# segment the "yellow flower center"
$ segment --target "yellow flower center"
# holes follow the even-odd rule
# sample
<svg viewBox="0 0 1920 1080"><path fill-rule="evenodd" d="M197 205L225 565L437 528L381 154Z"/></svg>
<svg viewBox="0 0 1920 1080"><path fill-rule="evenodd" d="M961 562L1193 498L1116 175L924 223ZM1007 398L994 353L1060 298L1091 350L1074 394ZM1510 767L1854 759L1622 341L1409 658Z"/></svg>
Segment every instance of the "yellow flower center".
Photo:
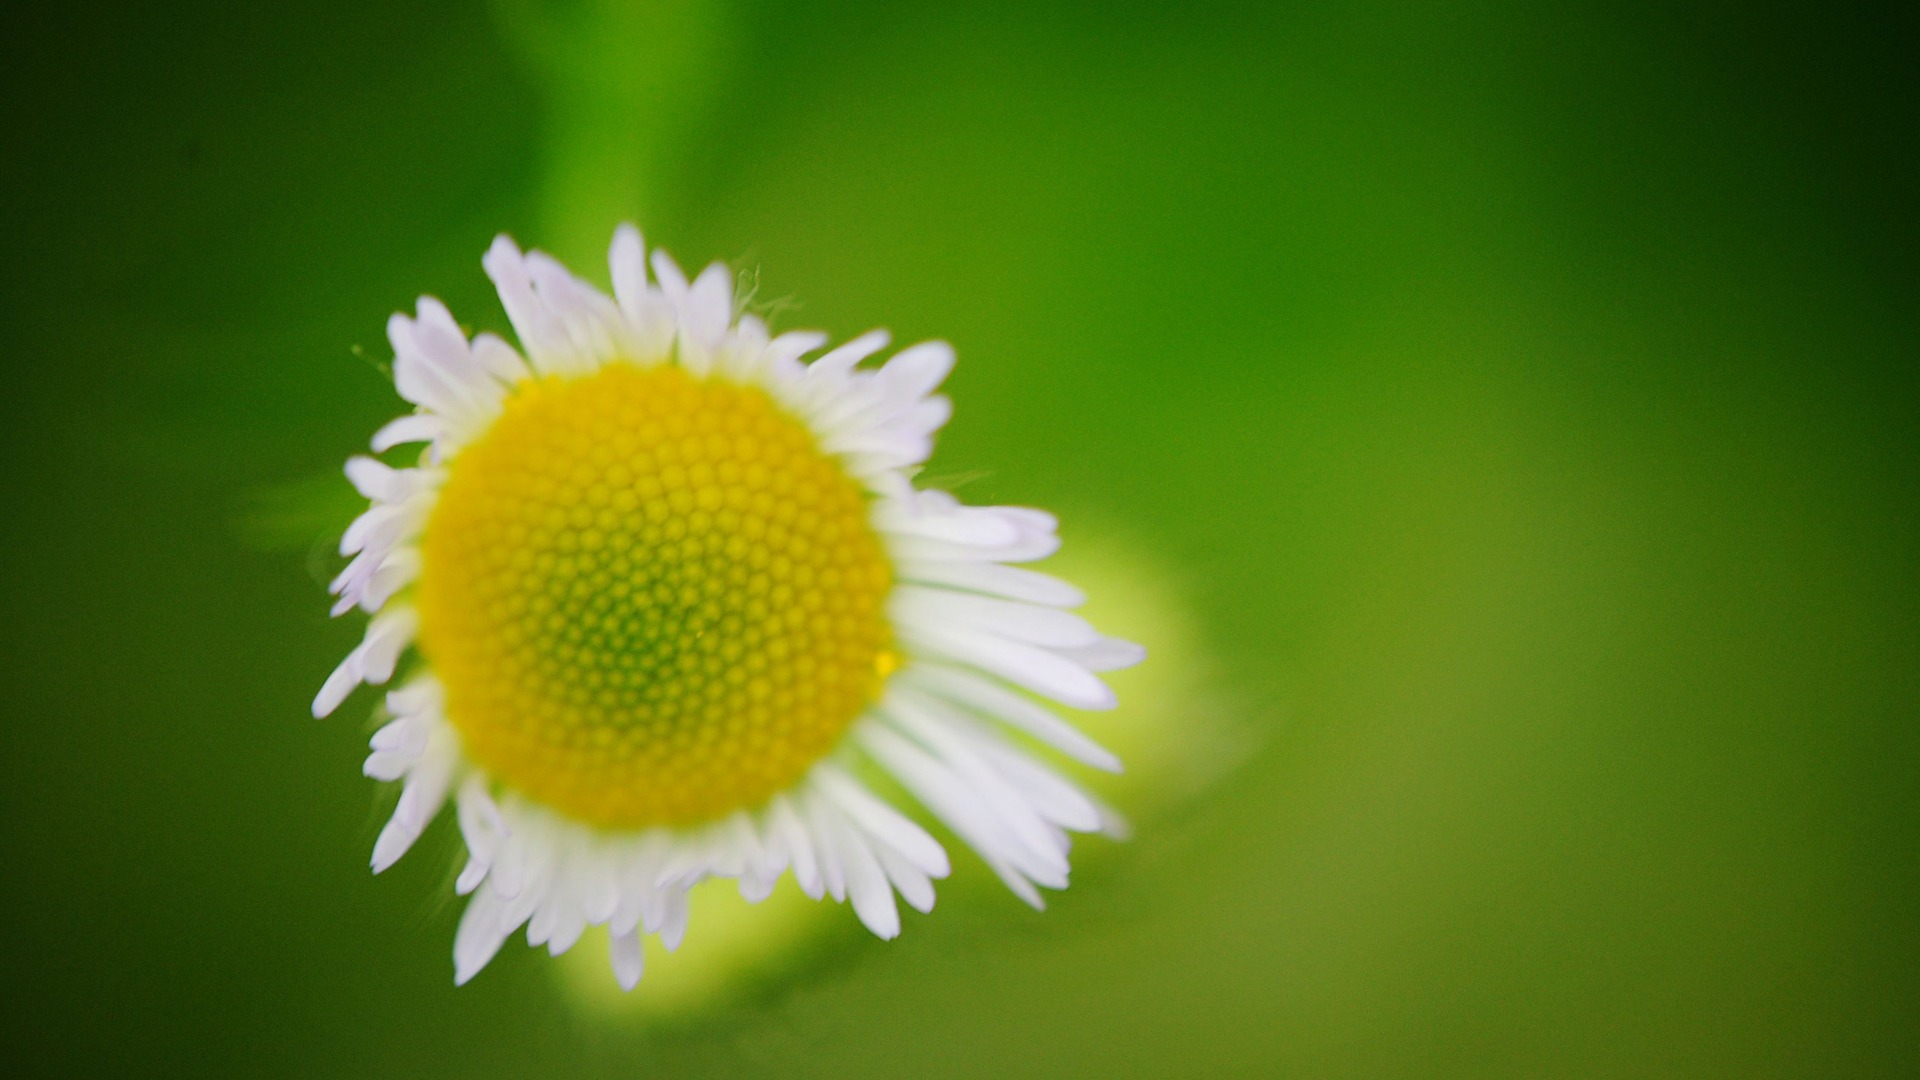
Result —
<svg viewBox="0 0 1920 1080"><path fill-rule="evenodd" d="M575 819L616 828L690 823L758 804L800 778L871 701L895 662L883 606L892 576L861 489L799 423L757 389L693 378L680 368L613 364L586 378L530 380L509 398L503 416L455 458L423 539L419 646L446 689L445 710L471 758L508 786Z"/></svg>

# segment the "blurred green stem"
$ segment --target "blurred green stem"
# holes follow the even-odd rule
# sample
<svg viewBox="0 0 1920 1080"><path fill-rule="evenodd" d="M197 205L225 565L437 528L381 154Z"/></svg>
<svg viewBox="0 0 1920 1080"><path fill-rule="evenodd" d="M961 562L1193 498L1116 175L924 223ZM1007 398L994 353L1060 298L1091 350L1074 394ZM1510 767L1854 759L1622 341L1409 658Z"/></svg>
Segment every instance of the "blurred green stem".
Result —
<svg viewBox="0 0 1920 1080"><path fill-rule="evenodd" d="M721 80L732 13L727 0L495 0L494 11L504 39L542 89L548 111L538 192L539 236L528 240L568 261L585 262L600 257L615 222L632 219L644 227L662 211L661 191Z"/></svg>

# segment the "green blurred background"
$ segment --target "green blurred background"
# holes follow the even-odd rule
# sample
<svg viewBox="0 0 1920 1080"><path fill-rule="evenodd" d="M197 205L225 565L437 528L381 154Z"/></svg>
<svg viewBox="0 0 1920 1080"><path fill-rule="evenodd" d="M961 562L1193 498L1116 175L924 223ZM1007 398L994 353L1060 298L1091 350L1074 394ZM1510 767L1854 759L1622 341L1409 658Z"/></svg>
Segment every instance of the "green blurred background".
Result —
<svg viewBox="0 0 1920 1080"><path fill-rule="evenodd" d="M0 27L0 324L5 333L0 782L0 1051L7 1075L506 1076L1891 1076L1920 1074L1920 782L1916 363L1920 358L1914 15L1735 5L1189 4L1141 15L1100 4L628 4L617 1L10 4ZM659 1022L586 1010L544 957L513 944L473 986L453 988L446 836L377 881L365 869L384 799L359 774L364 727L306 718L309 698L358 628L325 619L323 536L346 504L338 463L395 411L382 320L429 291L481 328L503 324L477 261L495 231L558 252L595 279L611 225L630 216L689 265L724 258L785 306L779 325L954 340L958 413L934 463L970 497L1059 509L1069 546L1125 555L1099 586L1120 614L1134 589L1167 599L1134 633L1154 645L1181 619L1190 656L1147 722L1208 739L1228 722L1249 735L1239 766L1144 813L1132 844L1089 844L1074 886L1043 917L966 880L889 946L847 932L694 1017Z"/></svg>

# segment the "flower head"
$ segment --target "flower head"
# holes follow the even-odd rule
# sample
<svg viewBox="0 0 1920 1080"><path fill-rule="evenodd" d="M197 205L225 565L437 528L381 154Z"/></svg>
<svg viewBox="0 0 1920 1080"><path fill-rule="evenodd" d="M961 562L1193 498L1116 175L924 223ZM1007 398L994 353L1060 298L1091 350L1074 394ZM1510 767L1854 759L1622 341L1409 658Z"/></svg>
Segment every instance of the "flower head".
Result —
<svg viewBox="0 0 1920 1080"><path fill-rule="evenodd" d="M1097 673L1141 660L1139 647L1101 635L1071 611L1082 595L1063 581L1018 566L1057 549L1054 518L1035 509L964 506L948 494L911 485L951 407L936 391L954 361L945 343L917 344L863 369L888 343L878 331L829 350L820 333L770 334L756 317L734 316L728 272L716 264L690 283L664 252L646 260L640 234L626 226L613 239L611 299L545 256L497 239L484 261L525 353L488 333L469 338L437 300L389 320L397 390L417 408L375 433L374 452L420 444L418 464L398 469L369 456L350 459L346 474L372 505L344 533L335 615L359 608L372 615L364 638L324 684L313 712L328 715L359 685L393 681L365 772L404 787L372 854L376 873L400 858L451 796L469 858L455 889L471 896L455 939L456 981L470 979L518 927L559 955L591 924L610 928L616 977L629 988L640 979L642 933L673 947L686 931L688 889L706 878L729 877L754 901L789 871L807 895L845 901L883 939L900 931L895 894L925 912L949 866L940 842L870 789L862 776L888 773L1032 905L1067 883L1069 832L1101 828L1104 810L1007 734L1010 730L1095 768L1118 769L1116 760L1035 698L1096 710L1115 703Z"/></svg>

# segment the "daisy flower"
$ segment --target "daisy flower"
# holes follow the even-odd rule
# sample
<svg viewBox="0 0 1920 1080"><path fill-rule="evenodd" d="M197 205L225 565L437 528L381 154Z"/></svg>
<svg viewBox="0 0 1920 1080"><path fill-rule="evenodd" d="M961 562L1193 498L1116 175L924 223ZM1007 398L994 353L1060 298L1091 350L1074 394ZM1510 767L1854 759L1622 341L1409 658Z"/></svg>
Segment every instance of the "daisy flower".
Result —
<svg viewBox="0 0 1920 1080"><path fill-rule="evenodd" d="M708 878L733 878L747 900L762 899L787 872L808 896L846 902L873 933L891 939L901 930L895 895L925 913L950 865L942 844L870 785L882 777L917 801L1030 905L1068 882L1069 833L1102 829L1107 811L1028 750L1038 744L1100 770L1119 762L1042 702L1098 711L1116 703L1097 673L1139 662L1142 648L1101 634L1073 612L1081 592L1022 565L1057 550L1055 518L1034 508L972 507L910 481L952 410L936 391L954 362L946 343L919 343L866 367L889 343L879 330L825 351L825 334L771 334L755 316L735 314L729 272L715 264L693 280L626 226L611 244L611 297L501 236L483 258L520 345L484 333L470 338L437 299L388 321L397 392L416 408L373 435L375 453L418 445L417 465L398 467L357 455L345 473L372 505L345 530L334 611L371 614L365 635L318 692L314 715L331 714L358 685L391 683L364 772L403 787L371 854L375 873L399 860L449 800L468 856L454 889L469 898L454 939L455 982L470 980L517 929L558 956L594 924L609 928L615 977L629 990L641 978L643 934L674 948L687 930L689 888Z"/></svg>

